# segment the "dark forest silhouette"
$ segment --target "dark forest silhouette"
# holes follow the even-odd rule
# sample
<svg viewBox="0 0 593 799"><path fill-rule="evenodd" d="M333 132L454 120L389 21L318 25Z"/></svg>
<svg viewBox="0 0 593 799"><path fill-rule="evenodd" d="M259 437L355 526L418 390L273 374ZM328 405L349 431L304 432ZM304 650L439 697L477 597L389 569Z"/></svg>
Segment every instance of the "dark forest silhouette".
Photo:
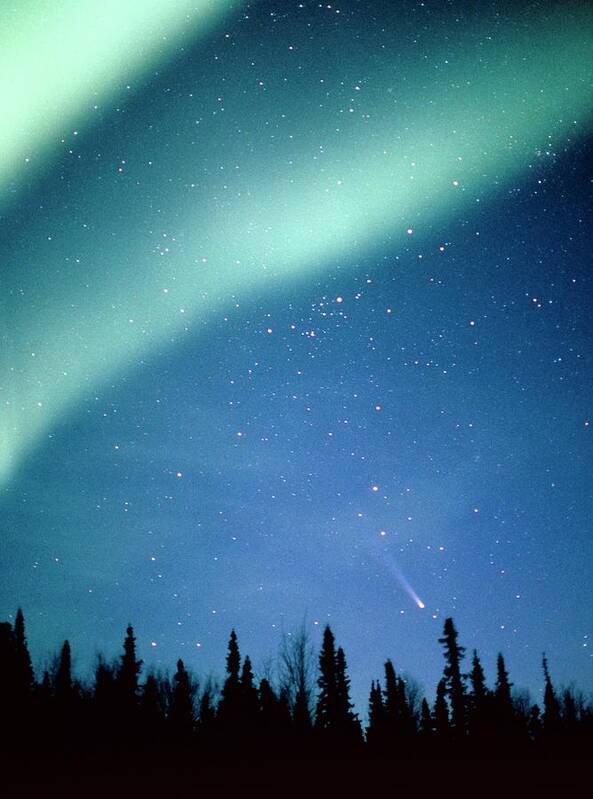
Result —
<svg viewBox="0 0 593 799"><path fill-rule="evenodd" d="M143 675L143 662L138 659L133 628L128 625L121 655L111 662L99 656L92 681L84 684L73 673L70 643L65 640L51 667L36 679L28 649L23 614L19 608L14 623L0 622L0 706L6 757L27 756L29 764L58 758L79 764L81 755L90 754L107 764L118 757L150 762L176 754L187 764L257 762L284 759L428 760L435 758L586 758L593 742L593 705L572 688L559 691L554 687L545 655L542 662L543 705L533 704L525 692L513 693L503 655L498 654L494 687L488 687L477 651L467 656L451 618L445 619L443 635L444 670L431 703L413 680L398 674L391 660L385 661L383 678L371 683L367 722L363 724L351 703L346 654L336 643L331 627L325 627L320 653L314 653L304 626L294 634L284 637L275 670L256 681L249 656L242 657L234 629L229 636L225 677L220 686L211 678L199 683L179 658L173 677L149 670Z"/></svg>

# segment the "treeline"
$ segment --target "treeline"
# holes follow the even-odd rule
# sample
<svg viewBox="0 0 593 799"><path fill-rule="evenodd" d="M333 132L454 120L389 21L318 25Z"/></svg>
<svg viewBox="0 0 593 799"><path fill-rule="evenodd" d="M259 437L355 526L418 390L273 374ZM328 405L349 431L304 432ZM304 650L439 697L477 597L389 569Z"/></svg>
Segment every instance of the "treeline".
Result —
<svg viewBox="0 0 593 799"><path fill-rule="evenodd" d="M495 685L489 688L477 651L467 658L452 619L446 619L441 643L444 655L444 670L433 701L423 696L414 681L398 674L391 660L385 661L383 679L371 682L367 721L363 723L352 705L346 657L329 626L325 628L320 652L314 653L304 626L295 634L284 637L276 668L256 681L250 658L241 656L236 632L231 632L226 659L226 675L220 686L211 678L200 684L179 659L172 677L150 670L143 676L132 627L127 627L122 654L111 663L99 656L92 681L84 683L73 674L70 644L65 641L52 666L36 679L27 644L23 614L19 608L14 623L0 622L0 720L7 751L50 754L54 752L115 754L181 752L193 761L307 757L436 758L451 757L583 757L589 755L593 738L593 705L571 689L556 691L544 656L543 660L543 705L532 704L526 693L514 693L503 656L498 654Z"/></svg>

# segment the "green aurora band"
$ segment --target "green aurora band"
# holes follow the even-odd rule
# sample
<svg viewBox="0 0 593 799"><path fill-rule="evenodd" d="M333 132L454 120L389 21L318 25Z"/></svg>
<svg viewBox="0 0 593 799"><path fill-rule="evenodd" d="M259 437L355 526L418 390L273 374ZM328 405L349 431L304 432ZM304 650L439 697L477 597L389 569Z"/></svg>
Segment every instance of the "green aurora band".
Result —
<svg viewBox="0 0 593 799"><path fill-rule="evenodd" d="M170 239L171 252L156 258L153 241L139 231L130 210L130 234L125 245L105 241L86 267L84 281L67 272L50 278L51 264L24 264L4 294L0 435L0 483L6 484L34 448L40 445L83 396L150 355L166 351L189 326L194 333L209 317L248 296L302 280L341 257L352 261L380 241L403 242L412 228L417 235L454 215L515 181L553 140L561 148L589 131L593 105L593 13L578 10L567 17L563 9L551 16L499 32L478 71L466 50L465 33L458 33L446 80L424 63L410 65L415 84L396 88L406 94L406 102L394 104L392 91L397 82L396 70L383 70L357 92L355 112L346 112L339 137L323 108L288 91L288 116L294 138L267 150L260 147L213 149L215 161L225 167L229 190L221 194L219 175L205 178L177 200L178 229ZM246 128L263 124L246 100L237 100L232 112ZM310 157L323 143L321 158Z"/></svg>
<svg viewBox="0 0 593 799"><path fill-rule="evenodd" d="M169 60L175 47L207 33L219 18L233 6L228 0L69 0L20 0L12 10L7 3L0 10L0 95L2 102L2 123L0 127L0 209L7 200L12 182L27 181L32 170L43 168L45 160L59 150L60 140L70 126L80 127L81 133L93 120L102 102L142 77Z"/></svg>

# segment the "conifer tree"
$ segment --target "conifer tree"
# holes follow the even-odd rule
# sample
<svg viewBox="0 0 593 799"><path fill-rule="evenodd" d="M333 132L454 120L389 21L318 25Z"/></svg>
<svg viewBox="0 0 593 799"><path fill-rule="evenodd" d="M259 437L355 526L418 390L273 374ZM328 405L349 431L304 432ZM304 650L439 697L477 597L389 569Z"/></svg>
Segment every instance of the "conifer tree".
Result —
<svg viewBox="0 0 593 799"><path fill-rule="evenodd" d="M318 684L319 690L316 709L316 728L321 729L329 729L335 723L336 715L337 693L336 654L334 636L328 624L324 630L323 641L319 657L319 672Z"/></svg>
<svg viewBox="0 0 593 799"><path fill-rule="evenodd" d="M152 744L157 745L161 742L160 739L163 729L164 719L164 710L162 697L159 683L155 675L151 673L147 675L143 686L140 699L140 713L144 738Z"/></svg>
<svg viewBox="0 0 593 799"><path fill-rule="evenodd" d="M256 727L258 723L259 707L259 703L257 691L254 681L254 677L250 657L246 656L243 663L240 680L241 714L241 718L242 726L248 730Z"/></svg>
<svg viewBox="0 0 593 799"><path fill-rule="evenodd" d="M433 712L434 730L440 739L444 740L448 738L450 730L449 710L447 702L447 688L445 678L442 678L437 685L436 697Z"/></svg>
<svg viewBox="0 0 593 799"><path fill-rule="evenodd" d="M349 682L344 652L341 646L336 652L334 635L328 624L324 631L323 642L319 657L319 674L318 683L319 689L316 713L316 728L321 734L327 748L354 747L361 739L360 725L357 716L353 713L349 693Z"/></svg>
<svg viewBox="0 0 593 799"><path fill-rule="evenodd" d="M412 707L408 698L408 694L406 682L403 677L398 677L397 684L398 705L400 709L400 713L401 735L409 737L416 732L416 721Z"/></svg>
<svg viewBox="0 0 593 799"><path fill-rule="evenodd" d="M97 666L95 672L95 687L94 692L96 701L99 705L106 703L112 699L115 693L115 678L114 669L106 663L102 656L99 656Z"/></svg>
<svg viewBox="0 0 593 799"><path fill-rule="evenodd" d="M574 736L578 731L580 718L579 717L579 710L573 693L570 689L566 689L563 694L562 699L562 724L563 732L570 736Z"/></svg>
<svg viewBox="0 0 593 799"><path fill-rule="evenodd" d="M268 679L263 677L260 681L258 691L260 727L266 733L273 731L278 726L279 714L279 701Z"/></svg>
<svg viewBox="0 0 593 799"><path fill-rule="evenodd" d="M500 652L497 658L497 677L494 692L494 720L497 728L496 732L501 735L508 736L514 732L515 723L515 712L511 693L512 683L510 683L503 656Z"/></svg>
<svg viewBox="0 0 593 799"><path fill-rule="evenodd" d="M41 682L38 687L38 692L39 696L43 698L43 700L50 700L53 694L52 689L52 684L49 672L48 670L44 670L43 675Z"/></svg>
<svg viewBox="0 0 593 799"><path fill-rule="evenodd" d="M369 698L369 713L368 711L369 723L367 729L367 741L370 747L377 750L381 749L384 745L385 729L385 710L383 700L383 693L381 689L379 681L372 680Z"/></svg>
<svg viewBox="0 0 593 799"><path fill-rule="evenodd" d="M233 683L238 684L239 680L239 674L241 665L241 661L237 637L235 630L233 629L230 635L226 660L226 666L228 678Z"/></svg>
<svg viewBox="0 0 593 799"><path fill-rule="evenodd" d="M14 694L16 685L18 681L18 660L16 652L15 638L13 629L10 623L6 622L0 622L0 691L8 696Z"/></svg>
<svg viewBox="0 0 593 799"><path fill-rule="evenodd" d="M357 716L353 711L353 705L350 699L350 680L347 673L347 665L344 650L339 646L336 653L336 719L335 726L343 740L345 745L357 745L361 740L361 730L359 721Z"/></svg>
<svg viewBox="0 0 593 799"><path fill-rule="evenodd" d="M193 731L194 721L194 697L195 689L191 681L190 676L185 668L183 660L179 659L177 662L177 669L173 679L173 685L171 706L169 718L172 730L174 736L181 739L189 737Z"/></svg>
<svg viewBox="0 0 593 799"><path fill-rule="evenodd" d="M532 743L536 743L540 740L542 732L542 724L540 708L537 704L533 704L530 710L527 725L528 736Z"/></svg>
<svg viewBox="0 0 593 799"><path fill-rule="evenodd" d="M48 670L44 670L42 680L37 686L35 694L35 708L36 714L35 733L40 746L42 742L46 741L50 735L55 735L54 724L54 699L52 685L52 681Z"/></svg>
<svg viewBox="0 0 593 799"><path fill-rule="evenodd" d="M138 680L142 664L142 660L136 660L136 641L132 626L128 625L124 642L124 653L121 657L121 662L117 678L117 680L123 703L129 707L136 707L138 696L138 691L139 685Z"/></svg>
<svg viewBox="0 0 593 799"><path fill-rule="evenodd" d="M544 688L544 709L542 721L543 723L543 731L546 736L552 736L558 733L560 725L560 706L551 679L549 672L547 659L544 652L542 663L545 683Z"/></svg>
<svg viewBox="0 0 593 799"><path fill-rule="evenodd" d="M285 745L291 725L291 719L289 705L286 697L278 696L272 687L268 679L262 678L260 682L258 691L259 705L258 726L263 742L264 752L278 750Z"/></svg>
<svg viewBox="0 0 593 799"><path fill-rule="evenodd" d="M59 701L66 702L71 698L73 688L71 666L71 648L68 640L65 640L61 649L57 668L54 683L56 699Z"/></svg>
<svg viewBox="0 0 593 799"><path fill-rule="evenodd" d="M24 616L21 608L19 607L16 613L14 628L14 639L16 659L17 675L17 682L14 687L18 692L29 693L34 685L34 674L30 654L28 648L25 630Z"/></svg>
<svg viewBox="0 0 593 799"><path fill-rule="evenodd" d="M202 748L212 745L211 737L215 727L216 719L216 708L213 699L213 690L211 685L207 684L201 695L199 703L198 723L197 726Z"/></svg>
<svg viewBox="0 0 593 799"><path fill-rule="evenodd" d="M427 700L423 697L421 704L419 728L419 734L424 738L431 737L433 730L433 721L429 705Z"/></svg>
<svg viewBox="0 0 593 799"><path fill-rule="evenodd" d="M256 689L255 688L253 671L250 657L246 656L243 662L243 665L241 671L240 684L244 694L255 693Z"/></svg>
<svg viewBox="0 0 593 799"><path fill-rule="evenodd" d="M95 743L101 747L107 747L116 743L122 732L116 722L122 714L121 703L121 692L118 688L117 679L117 669L106 663L100 655L95 671L94 702L95 726L94 733Z"/></svg>
<svg viewBox="0 0 593 799"><path fill-rule="evenodd" d="M384 663L385 685L384 695L385 699L384 701L386 725L390 733L393 734L397 732L400 725L400 709L398 703L398 681L392 661L389 659Z"/></svg>
<svg viewBox="0 0 593 799"><path fill-rule="evenodd" d="M241 660L236 631L232 630L230 635L226 660L226 667L227 675L221 693L221 700L218 707L218 721L222 728L226 730L229 740L232 736L236 738L239 731L242 703L240 674L241 666Z"/></svg>
<svg viewBox="0 0 593 799"><path fill-rule="evenodd" d="M0 622L0 717L3 731L11 732L11 739L14 738L13 728L20 732L19 727L27 697L24 692L23 677L16 648L14 631L11 624L7 622ZM18 745L18 740L11 740L11 745Z"/></svg>
<svg viewBox="0 0 593 799"><path fill-rule="evenodd" d="M385 664L385 719L386 733L391 737L403 738L415 733L415 718L408 699L405 680L397 676L391 660L389 658Z"/></svg>
<svg viewBox="0 0 593 799"><path fill-rule="evenodd" d="M460 646L457 642L458 634L453 622L452 618L446 618L444 625L444 636L438 640L444 647L444 653L446 664L444 676L447 692L451 705L451 732L456 739L460 739L466 735L466 698L465 687L461 670L461 662L464 656L465 648Z"/></svg>
<svg viewBox="0 0 593 799"><path fill-rule="evenodd" d="M489 710L491 697L486 685L484 671L476 650L474 648L472 659L472 667L469 675L470 689L468 712L468 723L469 731L473 738L477 739L481 738L489 732L490 720Z"/></svg>

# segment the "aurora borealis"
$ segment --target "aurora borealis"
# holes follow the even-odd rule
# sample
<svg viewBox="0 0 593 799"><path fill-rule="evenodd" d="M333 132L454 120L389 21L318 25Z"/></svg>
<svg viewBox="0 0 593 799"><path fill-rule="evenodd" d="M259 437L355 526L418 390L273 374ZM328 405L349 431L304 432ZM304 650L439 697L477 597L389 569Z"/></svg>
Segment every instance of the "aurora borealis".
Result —
<svg viewBox="0 0 593 799"><path fill-rule="evenodd" d="M543 648L560 678L593 689L590 573L593 565L591 466L591 159L593 15L580 4L489 4L451 3L343 4L127 3L119 26L95 25L97 3L17 3L2 28L20 32L7 56L22 80L3 89L8 110L0 184L2 243L0 474L4 526L2 607L6 616L22 603L39 659L68 634L84 668L96 640L113 651L129 618L136 626L145 660L170 665L180 653L198 673L217 668L233 625L256 662L275 650L280 633L307 617L313 635L328 618L348 651L358 701L386 655L428 685L440 667L433 643L444 616L454 615L468 647L478 646L487 664L512 644L515 682L537 692ZM61 61L52 57L56 36L38 46L40 8L64 31ZM130 62L121 59L122 43L136 42Z"/></svg>

